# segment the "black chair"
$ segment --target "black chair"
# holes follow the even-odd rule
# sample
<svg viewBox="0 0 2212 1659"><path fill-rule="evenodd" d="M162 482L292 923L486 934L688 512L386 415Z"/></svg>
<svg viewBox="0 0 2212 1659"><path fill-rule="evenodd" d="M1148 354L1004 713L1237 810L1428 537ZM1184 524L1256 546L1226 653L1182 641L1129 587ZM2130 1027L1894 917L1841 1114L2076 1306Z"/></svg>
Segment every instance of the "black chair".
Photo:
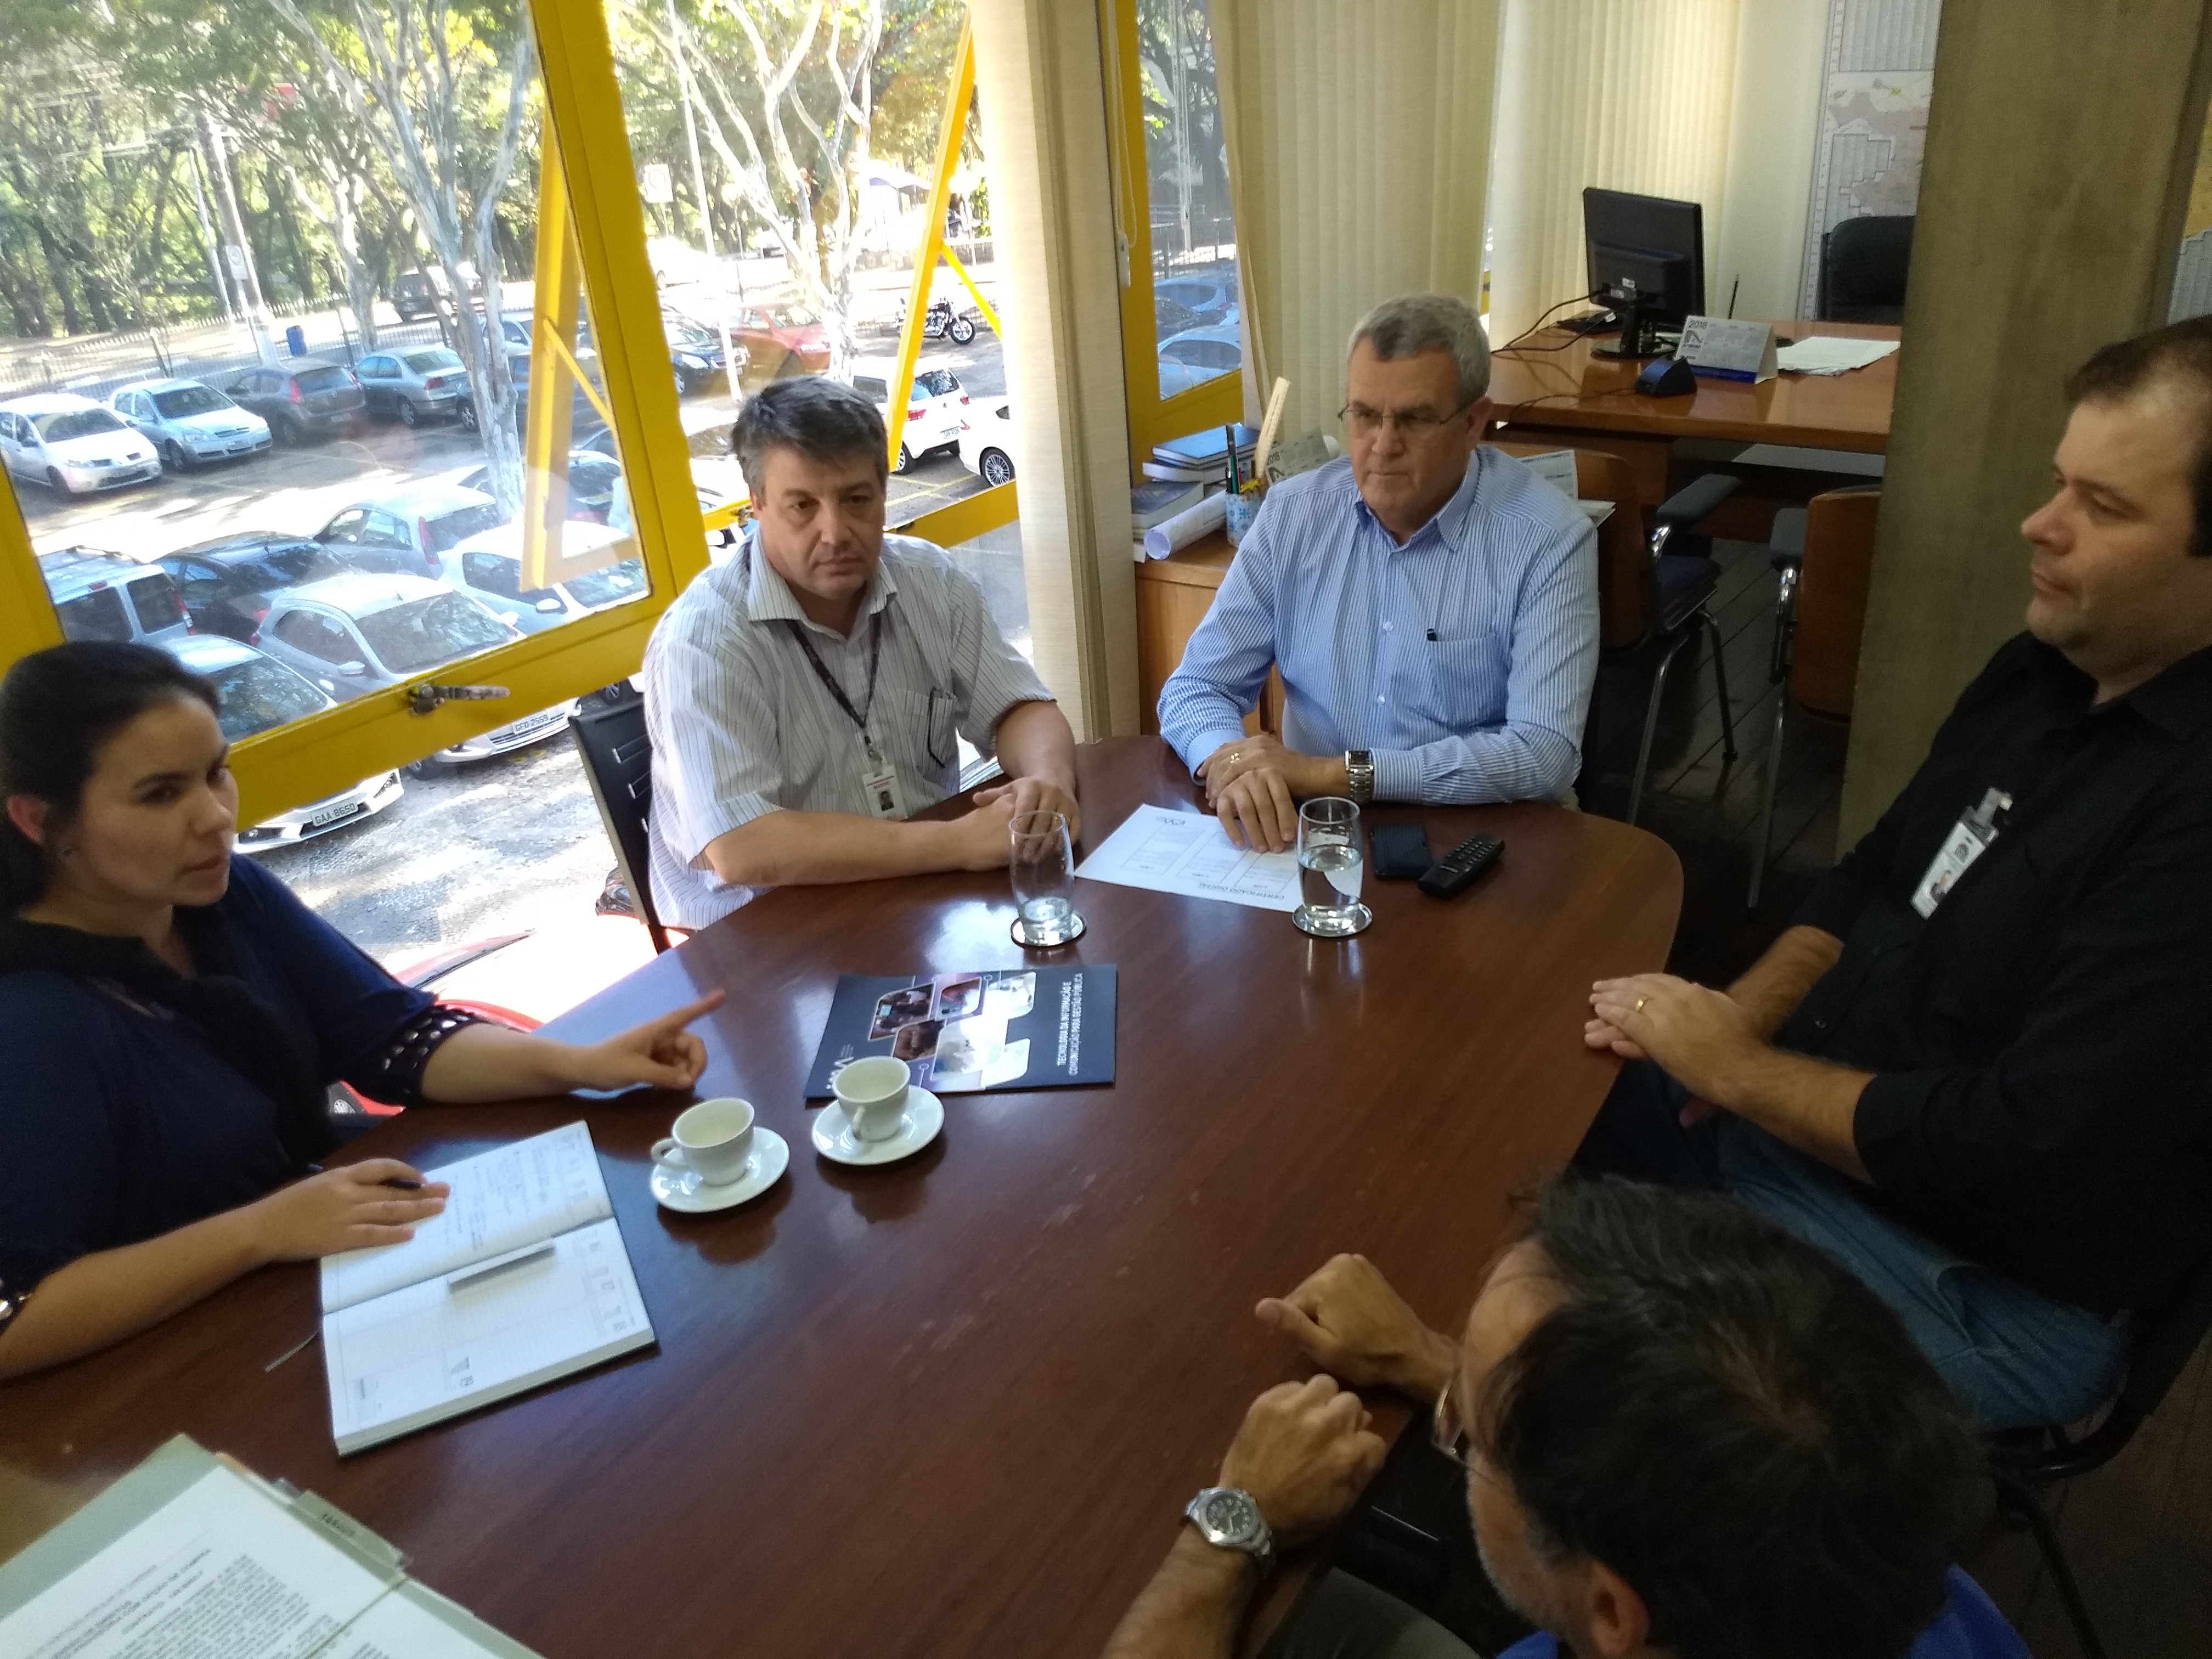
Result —
<svg viewBox="0 0 2212 1659"><path fill-rule="evenodd" d="M1902 323L1915 221L1912 216L1868 216L1843 220L1822 236L1815 309L1820 320L1889 324Z"/></svg>
<svg viewBox="0 0 2212 1659"><path fill-rule="evenodd" d="M653 902L649 884L650 859L647 820L652 798L652 749L641 698L631 693L610 704L603 693L594 693L581 702L569 722L601 819L615 853L618 871L657 952L667 951L671 943Z"/></svg>
<svg viewBox="0 0 2212 1659"><path fill-rule="evenodd" d="M1699 478L1668 499L1656 510L1645 571L1644 629L1636 650L1658 641L1662 650L1652 683L1625 820L1632 825L1637 820L1667 677L1676 655L1702 631L1710 635L1726 759L1732 761L1738 756L1725 668L1723 635L1706 605L1722 575L1719 563L1706 553L1680 554L1666 551L1673 538L1706 518L1735 492L1740 481L1725 474L1711 474Z"/></svg>
<svg viewBox="0 0 2212 1659"><path fill-rule="evenodd" d="M2051 1571L2054 1583L2087 1659L2106 1659L2106 1651L2040 1494L2050 1486L2087 1474L2116 1458L2161 1402L2212 1327L2212 1258L2207 1259L2162 1314L2144 1322L2120 1394L2095 1428L2077 1440L2061 1425L1996 1435L1990 1448L1990 1468L1996 1488L1998 1514L2008 1526L2032 1534Z"/></svg>

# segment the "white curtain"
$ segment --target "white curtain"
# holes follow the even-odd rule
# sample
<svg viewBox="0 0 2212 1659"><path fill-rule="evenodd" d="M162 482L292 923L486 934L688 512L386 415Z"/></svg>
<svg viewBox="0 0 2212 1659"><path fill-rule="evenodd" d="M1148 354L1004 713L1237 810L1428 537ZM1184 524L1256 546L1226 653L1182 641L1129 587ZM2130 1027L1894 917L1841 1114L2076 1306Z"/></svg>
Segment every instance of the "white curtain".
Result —
<svg viewBox="0 0 2212 1659"><path fill-rule="evenodd" d="M1212 0L1210 17L1228 140L1232 203L1243 293L1247 419L1256 420L1277 375L1291 381L1285 434L1334 428L1341 400L1344 342L1360 313L1397 293L1432 289L1479 301L1500 0Z"/></svg>
<svg viewBox="0 0 2212 1659"><path fill-rule="evenodd" d="M1504 0L1492 191L1490 337L1500 345L1529 326L1547 307L1588 291L1580 192L1590 185L1700 202L1708 253L1722 246L1722 211L1728 184L1740 0ZM1725 286L1707 301L1717 312L1726 306Z"/></svg>

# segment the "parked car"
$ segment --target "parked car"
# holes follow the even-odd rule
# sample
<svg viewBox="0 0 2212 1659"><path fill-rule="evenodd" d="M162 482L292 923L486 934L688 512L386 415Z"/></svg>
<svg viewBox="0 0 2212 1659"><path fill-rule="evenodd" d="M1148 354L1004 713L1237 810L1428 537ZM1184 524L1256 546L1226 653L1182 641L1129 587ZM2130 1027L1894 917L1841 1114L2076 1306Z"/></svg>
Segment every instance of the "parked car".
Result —
<svg viewBox="0 0 2212 1659"><path fill-rule="evenodd" d="M306 676L342 701L401 683L412 676L520 637L482 605L445 584L419 576L356 572L317 581L274 595L262 631L262 650Z"/></svg>
<svg viewBox="0 0 2212 1659"><path fill-rule="evenodd" d="M295 671L253 647L226 637L201 635L163 641L163 646L186 667L214 683L219 697L218 723L225 738L234 741L334 706L332 698ZM368 819L400 798L404 787L397 771L386 771L342 791L240 830L235 843L238 851L252 854L308 839Z"/></svg>
<svg viewBox="0 0 2212 1659"><path fill-rule="evenodd" d="M995 487L1012 481L1016 475L1011 453L1012 430L1010 403L1001 403L991 410L963 420L958 441L958 453L963 466L980 476L986 485Z"/></svg>
<svg viewBox="0 0 2212 1659"><path fill-rule="evenodd" d="M535 316L502 316L500 326L511 380L516 393L515 410L519 422L526 410L532 375L532 338ZM599 356L590 343L587 325L580 324L578 341L574 351L577 368L595 389L605 389ZM572 422L598 419L598 411L580 384L572 393Z"/></svg>
<svg viewBox="0 0 2212 1659"><path fill-rule="evenodd" d="M679 396L688 396L724 376L734 390L749 363L750 355L732 330L731 344L735 355L735 363L726 366L722 338L718 329L706 326L676 313L663 313L664 331Z"/></svg>
<svg viewBox="0 0 2212 1659"><path fill-rule="evenodd" d="M619 464L605 454L580 448L570 451L568 467L568 503L567 515L568 519L605 523L621 473ZM490 495L489 468L479 466L463 476L459 483L461 488Z"/></svg>
<svg viewBox="0 0 2212 1659"><path fill-rule="evenodd" d="M891 470L901 474L908 471L916 458L933 450L957 447L969 398L952 370L940 368L917 368L908 400L900 450ZM887 381L896 365L861 359L857 364L850 383L884 410L888 422Z"/></svg>
<svg viewBox="0 0 2212 1659"><path fill-rule="evenodd" d="M745 307L732 321L732 341L744 347L750 363L763 365L770 378L826 371L831 358L827 331L818 317L802 307L787 306L770 307Z"/></svg>
<svg viewBox="0 0 2212 1659"><path fill-rule="evenodd" d="M259 627L270 607L270 596L279 591L345 573L352 567L312 538L272 532L247 532L190 545L153 562L174 580L196 632L225 636L247 645L258 645Z"/></svg>
<svg viewBox="0 0 2212 1659"><path fill-rule="evenodd" d="M189 636L193 631L185 603L168 573L157 565L141 563L116 552L74 546L39 555L39 565L66 639L163 644Z"/></svg>
<svg viewBox="0 0 2212 1659"><path fill-rule="evenodd" d="M59 495L70 496L158 478L162 468L153 445L101 404L76 394L48 392L0 403L0 458L10 476L48 485Z"/></svg>
<svg viewBox="0 0 2212 1659"><path fill-rule="evenodd" d="M291 358L278 366L252 368L232 378L219 389L268 422L276 442L296 445L312 437L326 438L350 428L363 410L365 401L361 387L345 367L310 358Z"/></svg>
<svg viewBox="0 0 2212 1659"><path fill-rule="evenodd" d="M1185 327L1216 325L1234 320L1231 314L1237 306L1237 294L1233 280L1226 283L1200 277L1174 277L1154 283L1156 308L1164 310L1170 304L1190 314L1194 320Z"/></svg>
<svg viewBox="0 0 2212 1659"><path fill-rule="evenodd" d="M442 266L432 266L400 275L386 296L402 320L411 321L437 313L440 300L451 301L451 286ZM461 271L471 300L482 298L483 283L472 265L464 261Z"/></svg>
<svg viewBox="0 0 2212 1659"><path fill-rule="evenodd" d="M1164 398L1241 369L1241 333L1236 325L1216 325L1187 330L1164 341L1158 347L1160 395Z"/></svg>
<svg viewBox="0 0 2212 1659"><path fill-rule="evenodd" d="M415 766L418 774L439 768L461 765L540 743L563 732L576 705L576 699L568 699L549 708L543 709L506 726L477 735L435 753Z"/></svg>
<svg viewBox="0 0 2212 1659"><path fill-rule="evenodd" d="M469 538L441 556L441 579L525 634L537 633L643 593L648 586L641 561L631 557L542 588L521 586L523 525L514 521ZM572 555L628 541L626 533L601 526L578 523L564 530L563 550Z"/></svg>
<svg viewBox="0 0 2212 1659"><path fill-rule="evenodd" d="M372 354L360 358L353 371L370 413L392 416L411 428L427 418L453 419L470 430L477 428L477 417L471 382L461 358L452 349L441 346Z"/></svg>
<svg viewBox="0 0 2212 1659"><path fill-rule="evenodd" d="M391 493L359 501L337 512L313 538L356 568L368 571L435 577L440 567L440 556L465 538L501 523L501 514L491 495L447 483L410 484Z"/></svg>
<svg viewBox="0 0 2212 1659"><path fill-rule="evenodd" d="M117 390L107 399L109 408L136 431L153 442L166 469L180 473L203 463L249 456L269 449L272 441L267 422L201 380L162 379L137 382Z"/></svg>

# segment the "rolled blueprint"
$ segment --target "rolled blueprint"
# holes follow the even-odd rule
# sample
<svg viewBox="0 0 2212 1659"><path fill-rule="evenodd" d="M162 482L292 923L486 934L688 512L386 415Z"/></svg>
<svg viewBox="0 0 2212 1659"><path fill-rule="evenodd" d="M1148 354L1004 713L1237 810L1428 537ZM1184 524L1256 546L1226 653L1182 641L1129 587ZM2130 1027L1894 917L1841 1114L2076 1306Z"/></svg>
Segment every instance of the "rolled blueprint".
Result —
<svg viewBox="0 0 2212 1659"><path fill-rule="evenodd" d="M1146 531L1143 544L1146 556L1155 559L1164 558L1223 527L1225 521L1227 494L1217 493L1183 512Z"/></svg>

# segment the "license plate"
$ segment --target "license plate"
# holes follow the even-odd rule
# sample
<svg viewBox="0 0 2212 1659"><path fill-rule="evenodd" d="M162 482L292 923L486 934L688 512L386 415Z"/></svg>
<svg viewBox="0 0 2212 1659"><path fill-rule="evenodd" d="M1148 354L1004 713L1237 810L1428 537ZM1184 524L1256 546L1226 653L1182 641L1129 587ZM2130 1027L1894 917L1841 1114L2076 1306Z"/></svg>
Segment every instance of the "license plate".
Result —
<svg viewBox="0 0 2212 1659"><path fill-rule="evenodd" d="M361 810L359 803L352 803L324 810L311 816L307 819L304 827L307 829L321 828L353 815Z"/></svg>

